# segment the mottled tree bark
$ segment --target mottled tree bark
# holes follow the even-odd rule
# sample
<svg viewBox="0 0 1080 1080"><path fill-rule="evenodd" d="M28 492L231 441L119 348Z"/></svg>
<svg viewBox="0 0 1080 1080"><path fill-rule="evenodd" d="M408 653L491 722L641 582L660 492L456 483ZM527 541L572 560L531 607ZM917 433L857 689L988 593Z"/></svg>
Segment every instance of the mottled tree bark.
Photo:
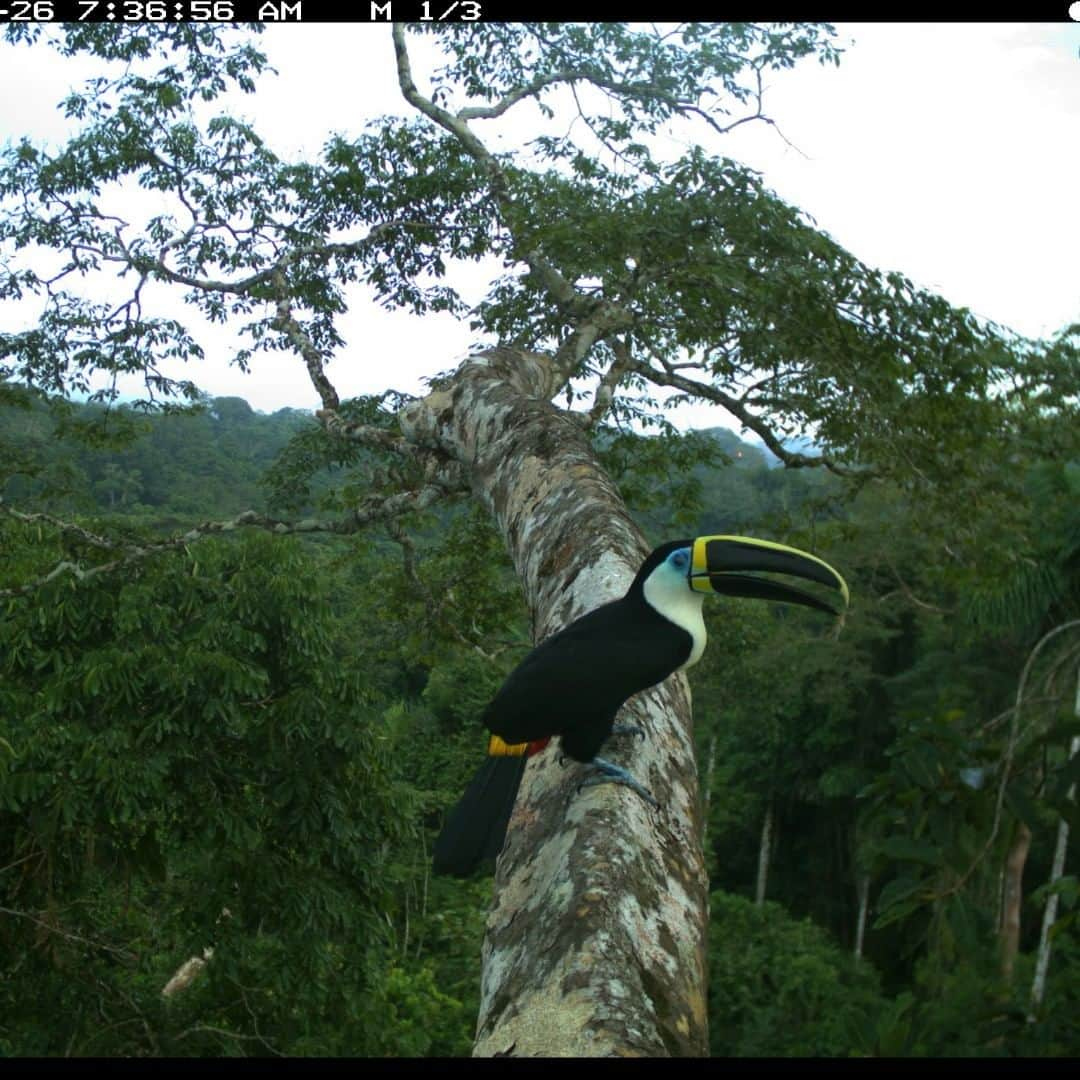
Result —
<svg viewBox="0 0 1080 1080"><path fill-rule="evenodd" d="M476 1055L699 1055L708 1050L705 991L707 896L687 682L679 675L629 701L624 714L646 730L645 740L614 741L607 754L628 764L662 803L655 812L635 792L612 784L576 791L583 767L569 760L560 766L557 742L530 762L497 872L485 943ZM585 612L624 593L647 549L616 488L596 461L581 421L550 404L557 377L547 356L498 348L466 362L446 385L405 409L401 425L408 440L457 460L499 525L525 591L537 642Z"/></svg>
<svg viewBox="0 0 1080 1080"><path fill-rule="evenodd" d="M708 833L715 766L716 738L715 733L709 737L705 766L700 773L704 787L701 794L702 816L702 845L704 850L708 851L709 838Z"/></svg>
<svg viewBox="0 0 1080 1080"><path fill-rule="evenodd" d="M1001 973L1004 982L1010 983L1019 947L1023 891L1022 880L1032 836L1030 829L1023 821L1017 821L1005 864L1005 882L1003 906L1003 922L1001 934Z"/></svg>
<svg viewBox="0 0 1080 1080"><path fill-rule="evenodd" d="M1047 899L1041 931L1035 973L1032 986L1031 999L1032 1013L1040 1007L1044 996L1052 945L1050 934L1055 922L1060 894L1053 892ZM1063 877L1070 827L1066 817L1059 817L1049 885L1053 886ZM1074 716L1080 719L1080 668L1078 668L1074 706ZM1072 761L1080 750L1080 736L1074 736L1070 742L1068 760ZM1067 802L1075 801L1076 785L1071 784L1066 795ZM1029 1019L1035 1019L1033 1014Z"/></svg>

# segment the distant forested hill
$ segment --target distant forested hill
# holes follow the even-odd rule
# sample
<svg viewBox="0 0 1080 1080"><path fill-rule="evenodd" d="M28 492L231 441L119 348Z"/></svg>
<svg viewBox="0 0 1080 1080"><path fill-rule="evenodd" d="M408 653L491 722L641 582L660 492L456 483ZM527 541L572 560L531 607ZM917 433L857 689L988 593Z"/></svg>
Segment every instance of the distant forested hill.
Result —
<svg viewBox="0 0 1080 1080"><path fill-rule="evenodd" d="M309 411L285 407L271 414L259 413L240 397L207 397L196 415L137 415L126 409L74 404L59 411L35 400L20 399L17 405L6 395L0 401L0 495L18 502L31 498L54 509L150 518L167 525L170 521L232 516L247 509L268 509L268 491L261 479L292 436L315 423ZM702 532L739 532L771 516L787 522L808 502L832 490L831 477L817 470L777 470L773 455L722 427L698 433L716 442L716 465L696 465L685 475L677 475L678 463L661 470L649 489L627 494L650 538L678 528L690 518ZM691 480L695 498L680 519L669 493ZM92 430L91 446L76 433Z"/></svg>
<svg viewBox="0 0 1080 1080"><path fill-rule="evenodd" d="M54 508L165 518L228 516L250 508L265 509L268 495L259 480L291 436L314 421L308 411L286 408L269 415L255 411L240 397L206 398L201 411L193 415L140 416L122 407L108 411L98 406L76 405L60 412L34 399L0 406L0 494L13 500L42 499ZM89 426L94 429L93 447L75 435Z"/></svg>

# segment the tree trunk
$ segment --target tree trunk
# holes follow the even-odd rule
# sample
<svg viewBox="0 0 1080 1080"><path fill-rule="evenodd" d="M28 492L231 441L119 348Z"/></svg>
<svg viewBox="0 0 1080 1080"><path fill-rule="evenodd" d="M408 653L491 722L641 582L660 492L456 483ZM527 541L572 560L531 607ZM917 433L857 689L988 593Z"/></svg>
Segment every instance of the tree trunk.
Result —
<svg viewBox="0 0 1080 1080"><path fill-rule="evenodd" d="M870 880L870 873L860 872L857 877L857 899L858 905L854 952L856 962L862 959L866 925L868 913L868 903Z"/></svg>
<svg viewBox="0 0 1080 1080"><path fill-rule="evenodd" d="M582 771L573 761L560 768L557 743L530 761L499 864L484 946L476 1055L702 1055L708 1050L705 992L707 900L688 685L681 674L628 702L625 716L646 729L645 742L626 747L633 770L657 796L663 808L654 812L636 793L615 784L576 790ZM467 361L444 386L403 410L402 429L408 439L451 457L464 466L477 497L489 507L507 544L532 615L537 642L585 612L624 593L647 550L613 483L599 466L580 421L550 404L554 374L546 356L500 348Z"/></svg>
<svg viewBox="0 0 1080 1080"><path fill-rule="evenodd" d="M769 862L772 849L774 816L772 799L767 806L760 837L755 899L756 906L762 906L766 893Z"/></svg>
<svg viewBox="0 0 1080 1080"><path fill-rule="evenodd" d="M711 807L711 799L713 784L713 777L715 766L716 737L713 733L709 738L705 767L701 774L703 778L704 790L702 794L702 824L701 828L703 849L707 852L709 846L708 835Z"/></svg>
<svg viewBox="0 0 1080 1080"><path fill-rule="evenodd" d="M1022 893L1022 877L1031 842L1031 831L1024 821L1017 821L1005 865L1005 879L1001 941L1001 972L1003 981L1007 984L1011 981L1016 957L1018 953L1021 922Z"/></svg>
<svg viewBox="0 0 1080 1080"><path fill-rule="evenodd" d="M1051 950L1050 932L1055 922L1059 898L1058 893L1052 893L1047 899L1041 931L1037 960L1031 995L1031 1021L1044 996ZM1050 880L1051 887L1063 876L1070 826L1063 816L1059 820ZM1076 692L1074 706L1074 715L1080 719L1080 668L1078 668ZM1070 762L1080 751L1080 735L1071 740L1069 754ZM1075 799L1076 785L1071 784L1066 797L1069 802Z"/></svg>
<svg viewBox="0 0 1080 1080"><path fill-rule="evenodd" d="M1002 866L998 874L996 894L995 921L994 922L995 931L999 936L1002 932L1004 923L1005 870L1004 866Z"/></svg>

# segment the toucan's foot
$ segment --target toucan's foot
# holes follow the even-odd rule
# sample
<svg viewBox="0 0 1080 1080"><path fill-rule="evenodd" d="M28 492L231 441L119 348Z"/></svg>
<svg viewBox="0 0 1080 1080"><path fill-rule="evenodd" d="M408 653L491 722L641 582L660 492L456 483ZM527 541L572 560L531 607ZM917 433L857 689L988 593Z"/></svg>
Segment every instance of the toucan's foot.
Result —
<svg viewBox="0 0 1080 1080"><path fill-rule="evenodd" d="M659 804L650 791L641 784L629 771L602 758L594 757L588 766L596 771L578 784L578 791L585 787L609 783L614 783L629 787L635 791L644 799L654 807L659 808Z"/></svg>

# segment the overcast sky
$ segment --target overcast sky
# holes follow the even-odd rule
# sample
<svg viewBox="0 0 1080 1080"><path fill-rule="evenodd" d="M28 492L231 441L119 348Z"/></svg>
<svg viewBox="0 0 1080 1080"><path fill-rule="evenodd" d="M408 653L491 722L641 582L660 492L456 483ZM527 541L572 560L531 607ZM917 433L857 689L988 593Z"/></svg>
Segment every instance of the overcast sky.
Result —
<svg viewBox="0 0 1080 1080"><path fill-rule="evenodd" d="M680 131L682 141L692 138L761 170L769 187L808 213L841 244L872 266L900 271L949 300L1026 335L1045 336L1080 318L1080 24L841 24L836 28L847 49L838 68L807 62L770 78L764 105L787 141L765 125L744 125L722 140ZM260 39L279 75L263 78L254 97L240 97L238 107L281 154L315 154L330 131L357 132L367 117L403 109L396 87L389 30L386 26L313 24L272 27ZM342 326L349 346L329 369L342 397L392 387L414 393L421 391L420 376L449 368L466 355L472 334L448 316L416 317L386 313L359 299ZM62 137L66 125L54 104L91 69L54 56L0 44L0 141L23 134L52 140ZM319 406L302 366L278 354L262 357L248 376L226 366L224 343L206 340L208 359L186 373L213 395L241 395L261 410ZM681 413L680 425L708 426L726 422L715 410L699 408ZM0 310L0 328L23 324L25 313ZM524 137L529 119L516 121Z"/></svg>

